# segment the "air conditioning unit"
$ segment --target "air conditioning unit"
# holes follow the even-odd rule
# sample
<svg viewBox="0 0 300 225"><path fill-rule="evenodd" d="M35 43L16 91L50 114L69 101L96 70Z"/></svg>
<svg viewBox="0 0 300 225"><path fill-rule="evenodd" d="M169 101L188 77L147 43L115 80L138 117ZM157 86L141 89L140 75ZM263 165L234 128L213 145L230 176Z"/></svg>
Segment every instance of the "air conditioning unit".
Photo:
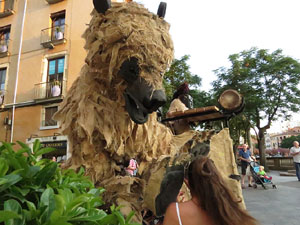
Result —
<svg viewBox="0 0 300 225"><path fill-rule="evenodd" d="M12 120L10 119L8 118L10 117L5 117L4 121L4 125L11 125L12 124Z"/></svg>

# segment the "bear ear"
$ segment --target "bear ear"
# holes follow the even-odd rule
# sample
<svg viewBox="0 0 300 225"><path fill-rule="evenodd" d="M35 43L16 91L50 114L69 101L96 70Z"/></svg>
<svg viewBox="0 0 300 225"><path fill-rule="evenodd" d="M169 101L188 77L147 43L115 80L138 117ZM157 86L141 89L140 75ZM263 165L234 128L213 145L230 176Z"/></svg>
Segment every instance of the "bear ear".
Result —
<svg viewBox="0 0 300 225"><path fill-rule="evenodd" d="M165 2L160 2L160 3L157 13L158 16L164 18L166 13L167 3Z"/></svg>
<svg viewBox="0 0 300 225"><path fill-rule="evenodd" d="M93 0L94 8L96 9L98 13L102 13L104 14L111 6L111 0Z"/></svg>

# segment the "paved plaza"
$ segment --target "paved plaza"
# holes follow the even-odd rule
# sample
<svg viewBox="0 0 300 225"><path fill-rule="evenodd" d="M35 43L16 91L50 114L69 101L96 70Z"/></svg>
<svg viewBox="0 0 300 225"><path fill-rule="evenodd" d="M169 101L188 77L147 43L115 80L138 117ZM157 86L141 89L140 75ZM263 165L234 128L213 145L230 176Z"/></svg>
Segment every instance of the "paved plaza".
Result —
<svg viewBox="0 0 300 225"><path fill-rule="evenodd" d="M273 183L277 185L277 189L272 189L272 185L269 185L267 190L264 190L260 184L257 189L247 187L246 189L243 189L243 194L245 201L247 209L250 213L253 216L263 225L300 225L300 183L297 179L296 176L292 177L287 177L279 176L279 171L272 171L269 173L273 178Z"/></svg>

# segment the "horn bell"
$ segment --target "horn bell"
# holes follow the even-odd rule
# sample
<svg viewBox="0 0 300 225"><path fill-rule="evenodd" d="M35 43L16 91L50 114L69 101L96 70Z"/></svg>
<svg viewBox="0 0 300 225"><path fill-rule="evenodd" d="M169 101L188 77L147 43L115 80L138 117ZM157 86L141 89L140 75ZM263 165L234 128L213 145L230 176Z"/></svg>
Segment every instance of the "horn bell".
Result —
<svg viewBox="0 0 300 225"><path fill-rule="evenodd" d="M166 13L167 3L165 2L160 2L160 3L157 13L158 16L164 18Z"/></svg>
<svg viewBox="0 0 300 225"><path fill-rule="evenodd" d="M97 11L98 13L102 13L104 14L110 7L111 9L111 0L93 0L94 7Z"/></svg>

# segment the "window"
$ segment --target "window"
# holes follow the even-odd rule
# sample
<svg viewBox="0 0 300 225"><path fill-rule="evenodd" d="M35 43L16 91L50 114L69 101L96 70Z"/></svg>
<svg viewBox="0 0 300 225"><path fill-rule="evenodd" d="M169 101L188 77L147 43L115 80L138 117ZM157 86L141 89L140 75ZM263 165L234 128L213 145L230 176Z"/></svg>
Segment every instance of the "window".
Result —
<svg viewBox="0 0 300 225"><path fill-rule="evenodd" d="M48 106L43 109L43 116L42 127L51 128L49 127L53 128L57 128L58 126L58 125L57 121L53 120L52 118L56 111L57 113L58 109L58 106Z"/></svg>
<svg viewBox="0 0 300 225"><path fill-rule="evenodd" d="M59 57L61 58L49 59L48 62L48 72L47 81L49 82L53 82L55 80L62 81L63 79L64 67L65 57Z"/></svg>
<svg viewBox="0 0 300 225"><path fill-rule="evenodd" d="M62 93L63 84L64 68L65 57L61 57L60 58L50 59L48 61L48 65L47 84L47 97L57 97L61 95Z"/></svg>
<svg viewBox="0 0 300 225"><path fill-rule="evenodd" d="M0 91L5 90L5 86L6 74L7 69L5 68L1 68L0 71Z"/></svg>
<svg viewBox="0 0 300 225"><path fill-rule="evenodd" d="M52 40L60 40L64 38L65 28L65 10L59 12L51 14L52 28Z"/></svg>
<svg viewBox="0 0 300 225"><path fill-rule="evenodd" d="M10 35L10 25L4 27L0 27L0 53L4 53L7 52L8 48L8 46Z"/></svg>

